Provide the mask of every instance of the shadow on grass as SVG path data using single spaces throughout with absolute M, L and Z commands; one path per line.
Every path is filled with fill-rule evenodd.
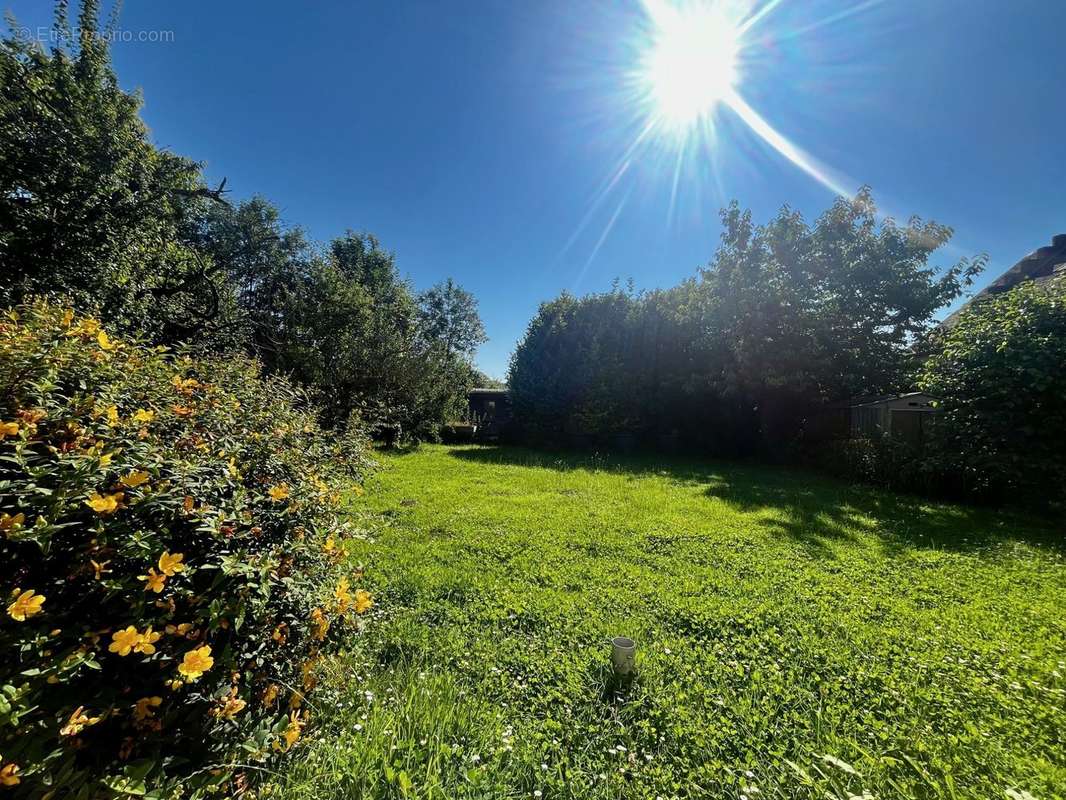
M 691 457 L 650 454 L 632 455 L 538 450 L 505 446 L 452 448 L 448 453 L 458 459 L 482 464 L 550 469 L 560 471 L 591 470 L 638 476 L 657 476 L 704 487 L 704 494 L 739 511 L 757 516 L 757 525 L 800 542 L 815 555 L 833 557 L 827 542 L 834 540 L 854 540 L 858 532 L 878 535 L 891 552 L 918 546 L 964 552 L 982 550 L 1006 541 L 1018 541 L 1066 554 L 1066 538 L 1054 521 L 1013 511 L 962 506 L 860 486 L 797 469 L 736 462 L 706 461 Z

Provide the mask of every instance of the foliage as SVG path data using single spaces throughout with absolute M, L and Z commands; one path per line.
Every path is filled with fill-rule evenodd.
M 477 299 L 471 294 L 449 278 L 419 295 L 418 299 L 420 324 L 424 336 L 443 345 L 446 352 L 450 355 L 456 354 L 469 359 L 473 357 L 478 347 L 488 340 L 478 312 Z
M 920 386 L 939 399 L 943 418 L 936 427 L 935 454 L 941 470 L 956 475 L 967 491 L 986 497 L 1010 497 L 1032 503 L 1066 503 L 1066 279 L 1058 276 L 1044 282 L 1026 282 L 1004 293 L 985 297 L 965 308 L 954 324 L 938 332 L 929 345 L 930 354 L 920 373 Z
M 72 299 L 79 308 L 96 308 L 103 317 L 122 331 L 149 334 L 154 340 L 172 342 L 207 337 L 233 307 L 229 289 L 209 260 L 189 245 L 186 229 L 216 193 L 204 188 L 198 164 L 155 148 L 139 115 L 141 98 L 121 90 L 111 66 L 106 33 L 98 33 L 99 2 L 82 2 L 75 38 L 66 20 L 67 2 L 58 2 L 56 26 L 61 38 L 50 53 L 12 32 L 0 42 L 0 299 L 12 302 L 33 294 L 56 293 Z
M 389 521 L 372 544 L 354 543 L 351 558 L 368 561 L 385 614 L 323 680 L 338 699 L 316 721 L 324 736 L 307 749 L 272 796 L 292 800 L 336 798 L 580 798 L 584 800 L 747 798 L 754 800 L 854 800 L 861 797 L 975 800 L 1010 797 L 1057 798 L 1066 784 L 1064 677 L 1066 574 L 1060 528 L 1021 515 L 928 502 L 850 486 L 802 472 L 668 457 L 609 458 L 506 448 L 430 446 L 386 458 L 358 509 Z M 627 692 L 611 682 L 609 636 L 630 635 L 638 642 L 638 677 Z
M 7 314 L 0 326 L 0 553 L 5 609 L 0 627 L 0 649 L 6 654 L 0 676 L 0 753 L 17 797 L 93 797 L 152 792 L 159 798 L 180 786 L 186 798 L 229 781 L 234 762 L 255 767 L 294 745 L 308 717 L 302 695 L 313 688 L 319 653 L 351 626 L 370 601 L 355 573 L 337 562 L 343 540 L 354 533 L 336 516 L 337 479 L 362 477 L 369 464 L 358 430 L 343 436 L 323 434 L 299 392 L 279 378 L 262 378 L 255 363 L 237 357 L 196 359 L 114 337 L 96 321 L 40 302 Z
M 418 306 L 408 284 L 399 277 L 392 254 L 384 250 L 372 235 L 350 233 L 334 241 L 326 258 L 312 258 L 303 273 L 288 272 L 285 286 L 273 296 L 278 315 L 269 334 L 274 341 L 263 354 L 270 369 L 287 374 L 314 391 L 329 425 L 343 425 L 353 414 L 365 421 L 379 438 L 391 441 L 436 439 L 441 425 L 460 416 L 473 373 L 465 354 L 451 348 L 456 346 L 421 325 Z
M 766 226 L 758 227 L 735 203 L 724 211 L 722 243 L 713 262 L 695 278 L 669 290 L 635 296 L 619 290 L 579 299 L 565 295 L 541 307 L 514 355 L 509 374 L 517 418 L 534 434 L 562 433 L 598 436 L 625 431 L 648 437 L 671 437 L 721 452 L 783 448 L 799 435 L 805 416 L 818 405 L 859 393 L 903 388 L 914 338 L 929 328 L 935 311 L 956 297 L 982 264 L 963 260 L 938 275 L 927 259 L 951 236 L 948 228 L 914 219 L 901 228 L 889 219 L 879 224 L 871 196 L 865 189 L 854 200 L 839 200 L 811 226 L 788 207 Z
M 225 182 L 216 189 L 205 187 L 199 164 L 154 147 L 140 115 L 141 98 L 120 89 L 109 56 L 107 31 L 99 31 L 99 2 L 82 1 L 75 35 L 69 30 L 67 1 L 56 1 L 57 45 L 50 53 L 12 33 L 0 44 L 0 302 L 47 294 L 72 302 L 79 311 L 96 315 L 119 332 L 166 344 L 195 343 L 219 352 L 246 350 L 260 359 L 268 372 L 293 377 L 316 395 L 331 426 L 342 427 L 357 412 L 385 439 L 435 438 L 442 423 L 459 415 L 471 377 L 470 357 L 485 337 L 473 296 L 449 280 L 417 298 L 398 274 L 392 257 L 372 236 L 350 233 L 333 241 L 323 253 L 299 228 L 283 225 L 276 208 L 260 196 L 231 207 L 222 196 Z

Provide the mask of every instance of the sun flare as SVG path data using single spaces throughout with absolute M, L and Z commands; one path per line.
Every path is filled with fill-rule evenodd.
M 652 28 L 641 66 L 641 80 L 656 118 L 667 126 L 683 132 L 714 112 L 717 105 L 730 97 L 738 81 L 739 31 L 718 2 L 708 1 L 676 5 L 664 0 L 646 0 L 645 9 Z

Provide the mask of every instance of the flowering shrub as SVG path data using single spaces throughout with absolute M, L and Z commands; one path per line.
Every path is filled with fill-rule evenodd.
M 262 378 L 255 364 L 240 358 L 198 359 L 112 338 L 96 321 L 41 302 L 0 317 L 0 589 L 5 594 L 0 610 L 0 785 L 15 796 L 93 797 L 126 794 L 196 797 L 233 780 L 235 763 L 258 766 L 296 746 L 309 715 L 305 694 L 314 688 L 316 663 L 331 640 L 358 626 L 373 600 L 341 565 L 342 539 L 353 534 L 335 514 L 340 477 L 359 479 L 369 466 L 362 437 L 354 432 L 330 439 L 320 430 L 299 393 L 283 380 Z

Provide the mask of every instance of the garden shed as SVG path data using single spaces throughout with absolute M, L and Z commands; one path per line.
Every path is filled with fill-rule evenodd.
M 921 442 L 926 430 L 936 411 L 934 397 L 921 391 L 902 394 L 888 395 L 864 399 L 850 405 L 850 433 L 852 437 L 864 438 L 887 434 L 915 443 Z
M 475 426 L 475 437 L 481 439 L 494 439 L 499 437 L 501 430 L 512 420 L 512 409 L 508 391 L 504 389 L 494 388 L 473 388 L 468 395 L 468 421 Z

